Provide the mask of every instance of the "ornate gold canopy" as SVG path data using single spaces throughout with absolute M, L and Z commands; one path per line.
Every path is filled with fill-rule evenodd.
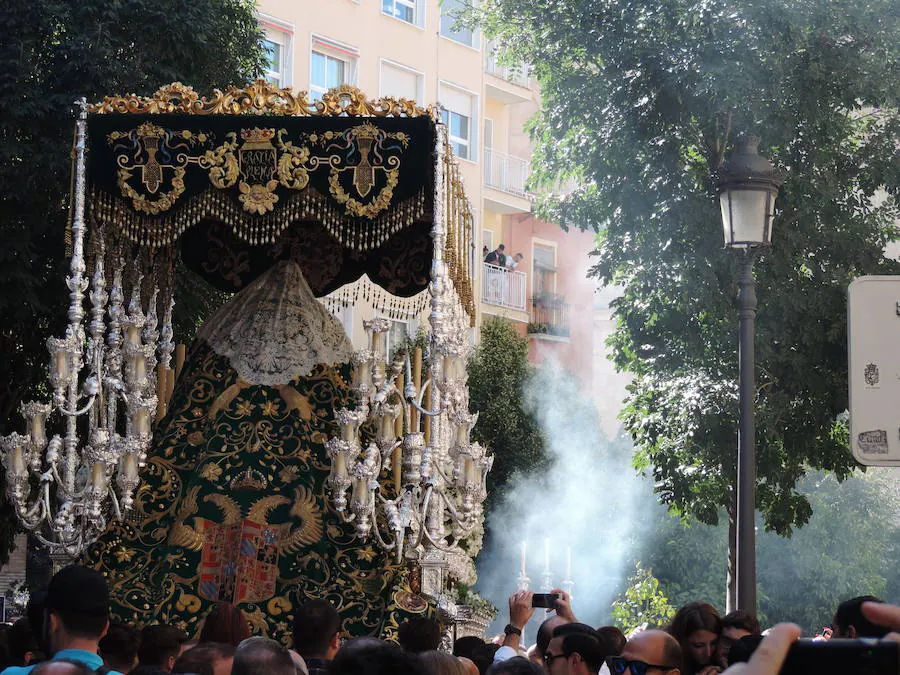
M 371 100 L 356 87 L 345 85 L 329 90 L 318 100 L 310 101 L 306 91 L 295 92 L 290 88 L 276 88 L 263 79 L 242 88 L 232 87 L 224 91 L 215 88 L 211 97 L 202 97 L 190 86 L 177 82 L 163 86 L 151 96 L 123 95 L 106 96 L 102 101 L 89 106 L 89 113 L 147 113 L 156 114 L 175 113 L 205 115 L 210 114 L 289 115 L 299 116 L 326 115 L 415 117 L 426 116 L 439 121 L 438 111 L 435 106 L 421 107 L 411 100 L 387 97 Z

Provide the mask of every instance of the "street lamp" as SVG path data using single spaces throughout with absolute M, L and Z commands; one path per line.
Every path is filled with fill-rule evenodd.
M 738 295 L 739 331 L 739 389 L 740 423 L 738 442 L 737 493 L 737 549 L 736 554 L 737 608 L 756 614 L 755 507 L 756 462 L 755 457 L 755 322 L 757 306 L 753 263 L 760 248 L 771 244 L 772 224 L 775 202 L 783 177 L 768 160 L 758 154 L 759 137 L 743 136 L 736 143 L 735 152 L 714 172 L 720 202 L 726 247 L 736 250 L 740 253 L 740 278 Z

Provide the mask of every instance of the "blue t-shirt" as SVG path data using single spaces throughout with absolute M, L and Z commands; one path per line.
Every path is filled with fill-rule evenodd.
M 103 660 L 95 653 L 83 650 L 75 649 L 65 649 L 58 652 L 53 656 L 51 660 L 60 660 L 65 659 L 82 663 L 92 670 L 98 670 L 103 664 Z M 25 666 L 11 666 L 2 671 L 1 675 L 27 675 L 37 664 Z M 117 671 L 107 670 L 108 675 L 123 675 Z

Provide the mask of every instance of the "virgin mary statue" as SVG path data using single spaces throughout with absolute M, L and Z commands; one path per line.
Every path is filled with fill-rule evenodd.
M 342 616 L 345 633 L 390 636 L 404 612 L 424 612 L 427 604 L 408 590 L 402 573 L 376 545 L 355 539 L 353 529 L 327 508 L 325 485 L 330 467 L 324 444 L 334 432 L 334 410 L 355 405 L 350 393 L 350 361 L 352 346 L 339 322 L 315 299 L 296 262 L 278 263 L 231 299 L 205 323 L 187 358 L 167 413 L 157 427 L 132 514 L 124 523 L 114 523 L 88 555 L 88 563 L 105 572 L 113 592 L 113 615 L 138 625 L 160 622 L 176 625 L 194 635 L 214 602 L 229 601 L 244 610 L 255 632 L 288 642 L 294 608 L 311 597 L 330 600 Z

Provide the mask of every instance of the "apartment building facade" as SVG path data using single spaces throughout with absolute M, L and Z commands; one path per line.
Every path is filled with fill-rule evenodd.
M 510 319 L 531 342 L 531 358 L 536 362 L 552 354 L 589 383 L 593 367 L 593 287 L 585 278 L 593 235 L 579 232 L 564 232 L 558 225 L 541 221 L 532 215 L 532 198 L 526 190 L 532 146 L 523 125 L 539 108 L 539 93 L 525 66 L 513 67 L 501 63 L 479 31 L 459 28 L 455 17 L 464 4 L 459 0 L 323 0 L 303 4 L 288 0 L 260 0 L 259 17 L 270 56 L 267 77 L 273 83 L 309 91 L 312 98 L 341 83 L 357 86 L 370 97 L 391 96 L 414 99 L 423 104 L 440 103 L 469 197 L 473 204 L 481 243 L 489 252 L 503 242 L 507 254 L 523 253 L 523 260 L 514 268 L 488 264 L 480 265 L 478 320 L 494 314 Z M 356 308 L 341 317 L 355 343 L 362 339 L 362 319 L 379 308 Z M 414 333 L 423 316 L 396 325 L 395 337 Z

